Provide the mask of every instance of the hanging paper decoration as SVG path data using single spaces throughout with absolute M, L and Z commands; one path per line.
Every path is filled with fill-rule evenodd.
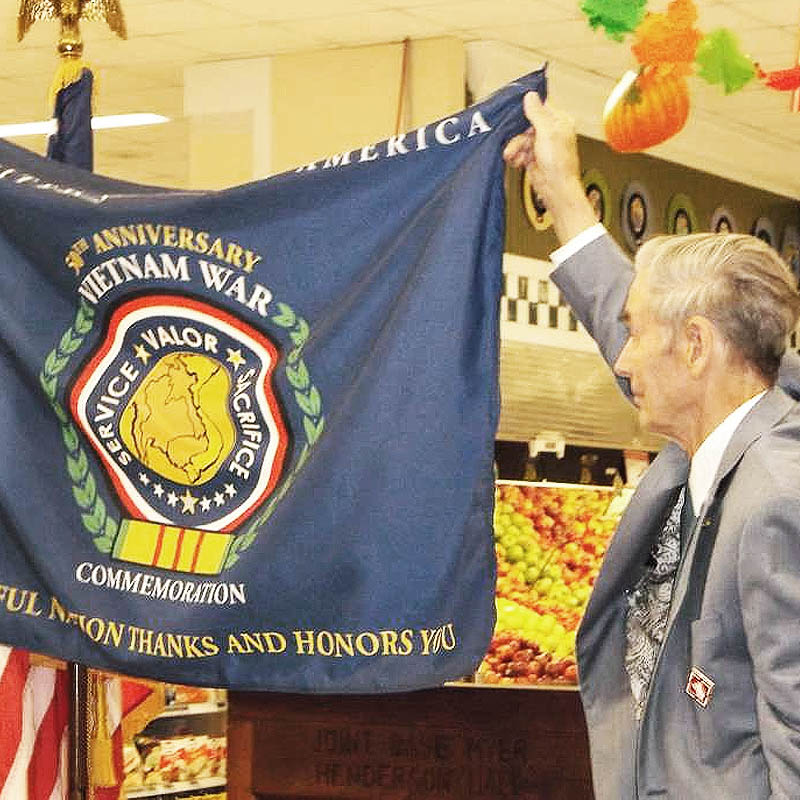
M 637 73 L 631 71 L 625 75 L 612 92 L 604 110 L 603 118 L 605 137 L 609 145 L 618 152 L 637 152 L 659 144 L 680 131 L 688 118 L 689 106 L 689 94 L 687 82 L 681 69 L 674 69 L 668 66 L 645 66 Z
M 755 76 L 756 72 L 753 62 L 741 53 L 737 39 L 730 30 L 722 28 L 715 31 L 705 37 L 698 47 L 696 62 L 699 68 L 698 75 L 713 84 L 721 83 L 727 95 L 742 88 Z
M 647 13 L 644 19 L 635 32 L 635 42 L 632 47 L 632 51 L 638 62 L 643 65 L 684 64 L 686 75 L 690 72 L 702 34 L 694 26 L 698 16 L 696 8 L 692 0 L 673 0 L 667 8 L 666 13 Z
M 770 88 L 782 91 L 792 91 L 800 89 L 800 65 L 791 68 L 766 72 L 756 64 L 756 69 L 757 75 L 764 85 Z
M 593 29 L 601 26 L 611 38 L 621 41 L 627 33 L 634 33 L 632 52 L 640 67 L 639 72 L 627 72 L 610 93 L 603 115 L 606 138 L 612 148 L 624 152 L 642 150 L 664 141 L 682 129 L 687 119 L 690 101 L 688 86 L 685 77 L 692 73 L 712 84 L 719 84 L 727 95 L 739 90 L 757 76 L 767 88 L 794 92 L 792 110 L 800 110 L 800 55 L 794 68 L 766 72 L 742 52 L 736 37 L 729 29 L 721 28 L 705 35 L 695 27 L 699 15 L 694 0 L 672 0 L 664 12 L 645 12 L 646 0 L 585 0 L 581 7 Z
M 593 29 L 602 27 L 610 38 L 619 41 L 623 39 L 625 34 L 633 32 L 640 23 L 645 13 L 646 0 L 584 0 L 580 8 L 588 18 L 589 23 Z
M 800 112 L 800 87 L 793 89 L 790 98 L 789 109 L 794 113 Z M 800 66 L 800 46 L 795 58 L 795 66 Z

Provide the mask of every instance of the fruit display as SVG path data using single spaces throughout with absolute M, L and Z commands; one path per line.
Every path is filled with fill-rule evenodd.
M 494 531 L 498 573 L 496 592 L 497 623 L 490 647 L 479 668 L 476 680 L 482 683 L 522 685 L 541 684 L 576 684 L 575 636 L 609 540 L 615 529 L 620 515 L 619 503 L 611 504 L 614 492 L 607 488 L 499 481 L 496 489 Z

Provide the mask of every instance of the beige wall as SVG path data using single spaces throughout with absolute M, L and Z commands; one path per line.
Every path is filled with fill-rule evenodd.
M 282 55 L 266 59 L 201 65 L 187 74 L 185 107 L 190 119 L 190 188 L 221 188 L 290 169 L 319 158 L 386 138 L 394 133 L 410 130 L 465 107 L 465 55 L 462 41 L 449 38 L 410 41 L 406 63 L 407 82 L 399 128 L 396 132 L 403 62 L 403 43 Z
M 216 114 L 194 118 L 190 129 L 189 160 L 190 188 L 217 189 L 246 182 L 252 179 L 254 169 L 252 153 L 253 145 L 252 114 L 247 112 Z
M 273 59 L 273 172 L 279 172 L 328 155 L 382 140 L 393 134 L 414 128 L 464 107 L 465 69 L 463 43 L 454 39 L 410 41 L 406 63 L 407 88 L 401 99 L 401 83 L 404 44 L 400 43 L 281 56 Z M 397 131 L 398 107 L 402 101 L 400 124 Z

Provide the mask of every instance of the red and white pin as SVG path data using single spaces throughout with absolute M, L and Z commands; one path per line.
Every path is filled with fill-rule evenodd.
M 709 677 L 696 667 L 692 667 L 689 673 L 685 691 L 697 704 L 703 708 L 708 707 L 715 687 L 715 682 Z

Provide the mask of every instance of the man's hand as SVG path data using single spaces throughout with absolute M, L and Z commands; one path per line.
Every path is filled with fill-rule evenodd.
M 515 137 L 507 144 L 503 155 L 507 163 L 514 167 L 525 167 L 528 178 L 536 193 L 551 213 L 557 235 L 562 244 L 595 223 L 596 219 L 591 204 L 586 197 L 580 175 L 580 167 L 574 122 L 569 116 L 542 103 L 537 93 L 529 92 L 524 97 L 524 112 L 532 126 L 524 133 Z

